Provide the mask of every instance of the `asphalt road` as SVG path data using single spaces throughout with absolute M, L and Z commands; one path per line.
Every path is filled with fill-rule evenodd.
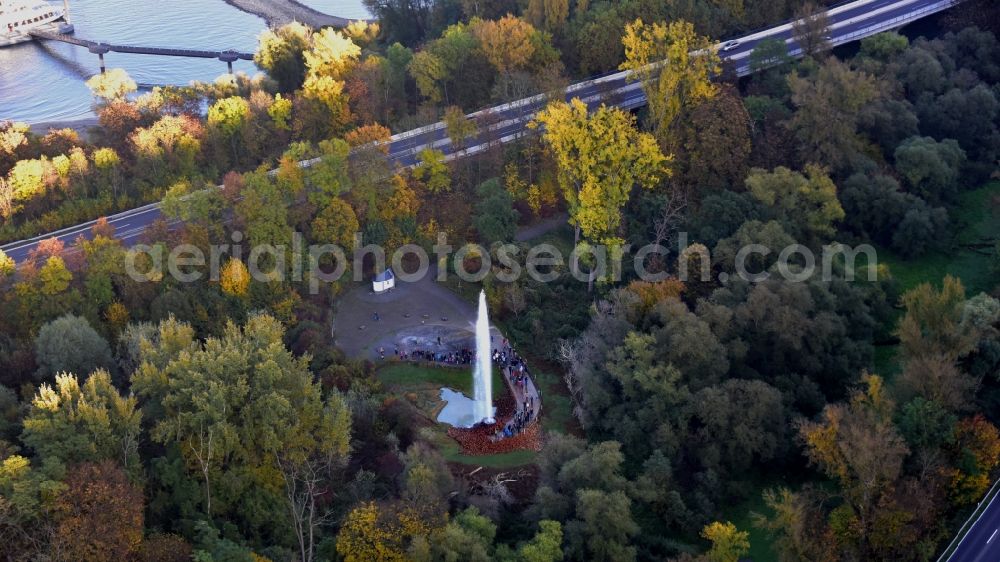
M 1000 561 L 1000 502 L 996 501 L 996 495 L 990 502 L 985 510 L 962 539 L 949 558 L 947 562 L 995 562 Z
M 477 137 L 466 141 L 464 150 L 456 150 L 449 141 L 443 124 L 439 123 L 393 136 L 390 142 L 389 158 L 395 164 L 404 168 L 413 166 L 424 148 L 432 147 L 442 151 L 450 159 L 473 154 L 499 142 L 509 142 L 525 132 L 525 125 L 548 102 L 542 95 L 474 113 L 469 116 L 483 124 Z M 950 0 L 859 0 L 834 7 L 829 11 L 830 42 L 835 45 L 843 44 L 945 9 L 951 4 Z M 566 99 L 579 98 L 593 108 L 605 103 L 625 109 L 632 109 L 645 105 L 645 98 L 639 84 L 630 81 L 623 71 L 572 85 L 567 90 Z M 786 41 L 791 54 L 798 55 L 798 48 L 788 23 L 738 38 L 739 47 L 720 54 L 731 63 L 741 76 L 749 73 L 748 61 L 750 53 L 760 41 L 773 38 Z M 133 244 L 148 226 L 161 217 L 157 203 L 108 217 L 116 231 L 115 235 L 127 245 Z M 5 253 L 19 263 L 24 261 L 41 240 L 57 237 L 69 246 L 80 236 L 89 237 L 93 221 L 30 239 L 0 246 Z

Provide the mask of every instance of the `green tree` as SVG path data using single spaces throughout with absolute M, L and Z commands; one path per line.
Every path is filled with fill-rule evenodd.
M 291 241 L 291 230 L 288 223 L 288 207 L 290 195 L 279 189 L 275 181 L 264 172 L 257 171 L 244 175 L 245 185 L 241 192 L 244 198 L 236 205 L 237 215 L 244 223 L 248 242 L 253 246 L 270 245 L 288 245 Z
M 863 143 L 857 132 L 858 123 L 863 108 L 881 96 L 879 86 L 874 76 L 861 71 L 852 70 L 847 64 L 831 57 L 823 63 L 813 76 L 802 77 L 795 73 L 789 75 L 788 81 L 796 111 L 789 124 L 800 144 L 800 153 L 804 159 L 838 169 L 845 167 L 853 157 L 861 151 Z
M 834 223 L 844 218 L 845 214 L 838 199 L 836 186 L 823 168 L 809 163 L 805 168 L 806 175 L 779 166 L 770 173 L 760 169 L 752 169 L 746 180 L 746 184 L 751 194 L 774 212 L 794 235 L 805 235 L 815 239 L 826 240 L 835 234 Z
M 861 54 L 874 59 L 887 62 L 893 59 L 905 51 L 909 45 L 909 41 L 907 37 L 894 31 L 890 31 L 863 38 L 861 41 Z
M 300 88 L 304 82 L 306 73 L 305 52 L 311 43 L 312 31 L 306 26 L 297 22 L 293 22 L 276 29 L 267 29 L 259 36 L 259 45 L 253 61 L 278 83 L 279 89 L 283 92 L 292 92 Z
M 900 173 L 913 191 L 933 203 L 938 203 L 953 200 L 957 193 L 959 174 L 966 160 L 965 153 L 955 140 L 947 139 L 939 142 L 929 137 L 910 137 L 897 147 L 894 154 L 896 170 Z
M 636 547 L 632 545 L 633 538 L 638 534 L 640 529 L 631 516 L 631 502 L 624 492 L 619 491 L 610 493 L 598 490 L 584 489 L 578 491 L 576 505 L 577 519 L 566 524 L 566 532 L 570 545 L 578 548 L 577 556 L 582 559 L 604 562 L 627 562 L 636 559 Z
M 520 216 L 518 212 L 513 207 L 513 201 L 509 193 L 496 177 L 480 185 L 477 189 L 478 202 L 475 207 L 476 212 L 473 221 L 474 226 L 486 243 L 513 241 Z
M 339 139 L 328 139 L 320 142 L 318 146 L 320 153 L 318 162 L 308 168 L 305 173 L 309 189 L 309 201 L 313 204 L 321 207 L 331 204 L 335 199 L 353 188 L 349 172 L 350 147 L 346 141 Z
M 72 315 L 65 315 L 42 326 L 35 340 L 36 359 L 38 363 L 36 378 L 40 380 L 49 380 L 58 373 L 91 373 L 99 369 L 113 371 L 115 366 L 108 343 L 91 326 L 85 318 Z
M 430 538 L 432 555 L 438 560 L 460 560 L 474 562 L 489 562 L 494 559 L 491 555 L 496 531 L 496 527 L 490 519 L 480 514 L 476 507 L 471 507 L 459 513 L 444 527 Z
M 444 63 L 440 58 L 429 51 L 425 50 L 415 54 L 408 64 L 407 68 L 420 93 L 432 103 L 437 103 L 444 99 L 444 92 L 439 83 L 448 76 Z
M 161 368 L 144 364 L 139 378 L 155 383 L 139 385 L 137 392 L 145 399 L 160 403 L 164 413 L 151 430 L 154 441 L 174 446 L 198 472 L 204 488 L 204 513 L 213 513 L 213 489 L 219 488 L 230 510 L 227 517 L 241 519 L 233 494 L 261 494 L 255 498 L 280 506 L 280 489 L 266 478 L 268 466 L 278 468 L 286 485 L 295 488 L 285 500 L 288 509 L 303 515 L 293 521 L 308 550 L 311 541 L 305 538 L 323 520 L 314 503 L 323 483 L 303 484 L 325 459 L 341 460 L 346 453 L 349 425 L 345 408 L 332 402 L 323 405 L 318 384 L 314 383 L 305 357 L 295 357 L 283 346 L 284 327 L 269 315 L 252 316 L 242 328 L 230 323 L 219 338 L 210 338 L 190 351 L 181 351 Z M 273 525 L 288 519 L 276 513 L 257 513 L 253 519 Z M 257 477 L 250 489 L 238 480 Z
M 557 562 L 563 560 L 562 543 L 563 537 L 562 526 L 558 521 L 542 520 L 539 524 L 539 530 L 531 540 L 519 547 L 517 553 L 520 559 L 526 562 Z

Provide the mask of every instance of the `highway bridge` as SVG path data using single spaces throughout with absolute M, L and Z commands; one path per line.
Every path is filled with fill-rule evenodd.
M 527 133 L 526 125 L 546 104 L 549 98 L 539 95 L 476 112 L 467 116 L 483 125 L 475 138 L 466 140 L 462 148 L 453 146 L 447 136 L 444 124 L 440 122 L 395 135 L 389 141 L 389 160 L 401 168 L 411 168 L 417 163 L 419 153 L 426 148 L 440 149 L 449 161 L 481 152 L 498 143 L 508 143 Z M 899 27 L 957 4 L 961 0 L 857 0 L 832 7 L 828 12 L 830 44 L 836 46 Z M 604 103 L 626 109 L 634 109 L 645 105 L 646 100 L 640 84 L 631 80 L 628 72 L 618 72 L 571 85 L 566 92 L 565 99 L 578 98 L 595 108 Z M 721 54 L 741 77 L 750 73 L 749 54 L 762 41 L 769 39 L 783 40 L 788 46 L 790 55 L 797 57 L 803 53 L 794 39 L 791 22 L 737 38 L 739 46 Z M 133 244 L 149 225 L 161 217 L 158 202 L 108 217 L 108 222 L 116 228 L 115 236 L 127 245 Z M 0 248 L 19 263 L 23 262 L 42 240 L 56 237 L 70 246 L 78 236 L 88 236 L 95 221 L 85 223 L 22 241 L 8 244 Z M 299 163 L 306 168 L 316 162 L 312 160 Z

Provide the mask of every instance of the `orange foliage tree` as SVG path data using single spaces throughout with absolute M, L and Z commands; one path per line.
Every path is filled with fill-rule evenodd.
M 67 488 L 56 500 L 55 512 L 58 521 L 54 539 L 56 550 L 68 560 L 128 560 L 139 548 L 142 540 L 144 517 L 143 495 L 140 489 L 129 481 L 124 471 L 111 461 L 105 461 L 97 464 L 89 463 L 82 464 L 69 471 L 69 476 L 65 482 Z

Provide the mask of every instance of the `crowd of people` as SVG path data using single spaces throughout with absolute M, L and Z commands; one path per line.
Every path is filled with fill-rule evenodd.
M 500 348 L 493 349 L 492 359 L 496 367 L 500 368 L 508 378 L 512 388 L 519 389 L 524 399 L 519 402 L 512 418 L 492 436 L 494 440 L 498 440 L 515 436 L 523 432 L 535 418 L 534 402 L 537 395 L 537 388 L 530 380 L 530 374 L 526 363 L 523 358 L 519 356 L 510 344 L 507 339 L 504 339 Z
M 419 349 L 413 350 L 400 349 L 397 345 L 393 351 L 395 358 L 402 361 L 422 361 L 438 363 L 449 365 L 472 365 L 475 355 L 474 351 L 464 348 L 458 351 L 449 352 L 424 350 Z M 385 361 L 385 348 L 381 346 L 378 350 L 379 358 Z

